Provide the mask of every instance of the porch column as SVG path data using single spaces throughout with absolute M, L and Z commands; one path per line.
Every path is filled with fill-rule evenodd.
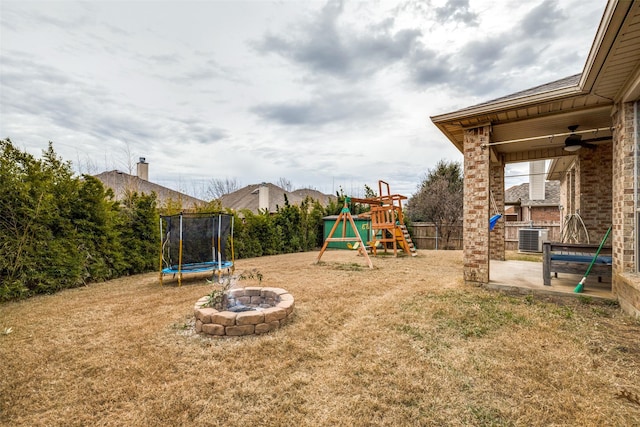
M 634 134 L 637 130 L 638 124 L 634 127 L 634 121 L 639 120 L 634 111 L 634 103 L 621 103 L 613 116 L 614 132 L 613 139 L 612 218 L 613 227 L 612 232 L 613 272 L 612 289 L 613 293 L 618 299 L 622 308 L 630 314 L 640 317 L 640 278 L 636 272 L 637 252 L 636 239 L 638 235 L 634 202 L 634 166 L 635 160 L 634 143 Z
M 504 195 L 505 191 L 504 184 L 504 163 L 491 163 L 490 170 L 490 189 L 499 213 L 504 214 Z M 490 231 L 490 259 L 504 261 L 505 259 L 505 220 L 504 215 L 495 225 L 493 230 Z M 493 206 L 490 206 L 490 216 L 495 214 Z
M 464 279 L 466 283 L 480 284 L 489 282 L 489 204 L 490 149 L 481 145 L 489 143 L 490 125 L 465 130 L 463 143 L 464 161 L 464 172 L 463 247 L 464 265 L 463 269 Z

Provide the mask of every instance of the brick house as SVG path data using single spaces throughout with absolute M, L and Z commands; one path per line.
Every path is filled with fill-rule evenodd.
M 529 221 L 535 224 L 544 223 L 553 223 L 560 224 L 561 215 L 560 190 L 560 181 L 547 181 L 544 185 L 544 197 L 539 198 L 531 197 L 530 187 L 530 183 L 524 183 L 508 188 L 505 192 L 505 217 L 507 221 Z
M 566 212 L 578 212 L 585 224 L 591 241 L 599 242 L 609 226 L 614 225 L 609 242 L 613 251 L 612 292 L 624 310 L 640 318 L 640 268 L 637 255 L 640 232 L 639 198 L 640 154 L 637 143 L 640 139 L 640 1 L 609 0 L 582 73 L 464 109 L 432 117 L 432 121 L 464 155 L 464 263 L 463 272 L 465 283 L 488 284 L 490 276 L 490 260 L 504 260 L 505 243 L 503 222 L 499 222 L 491 232 L 488 225 L 491 210 L 490 193 L 503 211 L 505 199 L 504 178 L 505 164 L 548 159 L 552 160 L 547 179 L 560 179 L 561 202 Z

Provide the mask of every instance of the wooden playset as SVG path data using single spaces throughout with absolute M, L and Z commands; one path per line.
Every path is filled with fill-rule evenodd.
M 394 256 L 398 256 L 398 248 L 412 256 L 416 256 L 417 252 L 406 227 L 402 209 L 402 201 L 408 197 L 397 194 L 391 194 L 389 184 L 381 180 L 378 182 L 379 196 L 370 198 L 345 198 L 344 207 L 325 241 L 316 261 L 318 263 L 330 242 L 355 242 L 354 246 L 366 259 L 370 268 L 374 268 L 368 255 L 369 251 L 375 256 L 379 250 L 383 249 L 385 253 L 392 248 Z M 370 205 L 370 211 L 364 215 L 370 215 L 372 236 L 370 241 L 365 244 L 360 237 L 348 206 L 351 201 Z M 354 237 L 346 236 L 347 222 L 351 226 L 354 232 Z M 341 224 L 342 237 L 333 237 Z

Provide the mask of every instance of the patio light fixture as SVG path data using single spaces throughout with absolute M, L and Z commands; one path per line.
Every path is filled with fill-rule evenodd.
M 564 150 L 569 152 L 573 152 L 577 151 L 582 148 L 582 146 L 577 144 L 575 145 L 565 145 Z

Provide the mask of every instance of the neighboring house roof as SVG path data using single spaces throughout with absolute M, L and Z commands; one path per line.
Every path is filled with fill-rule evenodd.
M 545 200 L 529 200 L 529 183 L 525 183 L 508 188 L 505 192 L 505 205 L 516 205 L 533 207 L 537 206 L 541 207 L 554 206 L 560 206 L 560 181 L 546 181 L 545 186 Z
M 276 212 L 280 206 L 285 207 L 285 194 L 290 205 L 299 205 L 308 196 L 326 206 L 332 197 L 316 190 L 308 189 L 302 189 L 289 192 L 271 183 L 263 183 L 249 185 L 232 193 L 224 195 L 220 198 L 223 207 L 238 211 L 247 209 L 255 213 L 267 207 L 260 206 L 260 194 L 261 188 L 268 191 L 268 212 Z
M 298 189 L 291 192 L 304 200 L 308 196 L 315 200 L 320 202 L 322 205 L 326 205 L 332 200 L 336 200 L 336 196 L 328 195 L 321 192 L 317 190 L 311 189 Z
M 162 205 L 169 201 L 180 202 L 184 209 L 192 209 L 198 205 L 206 204 L 207 202 L 157 184 L 147 181 L 136 176 L 132 175 L 116 170 L 102 172 L 94 177 L 98 179 L 107 187 L 112 189 L 115 195 L 116 200 L 123 200 L 125 196 L 128 192 L 136 192 L 142 194 L 148 194 L 155 193 L 159 204 Z

